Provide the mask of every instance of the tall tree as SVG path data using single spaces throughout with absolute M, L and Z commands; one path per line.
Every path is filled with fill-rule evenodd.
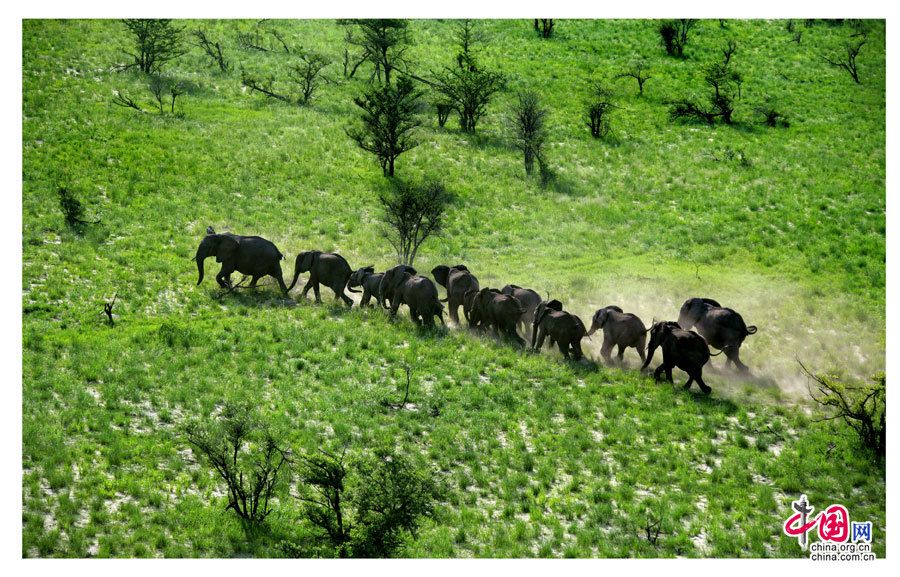
M 407 21 L 402 19 L 354 19 L 341 22 L 345 24 L 355 24 L 361 33 L 358 37 L 349 33 L 345 39 L 349 43 L 363 48 L 361 59 L 371 61 L 374 66 L 374 76 L 380 80 L 383 71 L 385 84 L 390 84 L 392 80 L 392 73 L 404 60 L 404 54 L 409 47 L 410 39 Z
M 133 62 L 125 67 L 136 67 L 143 73 L 158 73 L 164 64 L 186 53 L 182 43 L 182 29 L 174 25 L 170 19 L 125 19 L 121 20 L 133 37 L 134 44 L 133 52 L 124 51 L 133 58 Z

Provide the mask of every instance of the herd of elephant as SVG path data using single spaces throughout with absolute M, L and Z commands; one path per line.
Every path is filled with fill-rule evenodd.
M 681 308 L 678 321 L 653 322 L 649 330 L 637 315 L 624 312 L 619 306 L 608 306 L 595 311 L 589 331 L 578 316 L 564 310 L 560 300 L 543 299 L 536 291 L 511 284 L 500 289 L 481 287 L 476 276 L 465 265 L 437 266 L 431 272 L 435 281 L 446 289 L 447 297 L 441 300 L 435 282 L 407 265 L 399 265 L 378 274 L 371 265 L 354 270 L 341 255 L 308 250 L 297 255 L 293 279 L 289 287 L 284 282 L 280 261 L 285 257 L 272 242 L 257 236 L 241 236 L 228 233 L 217 234 L 210 226 L 194 257 L 199 271 L 198 286 L 204 278 L 204 260 L 213 255 L 222 266 L 215 279 L 222 288 L 232 289 L 231 274 L 237 272 L 252 278 L 248 287 L 254 287 L 262 276 L 274 276 L 285 296 L 293 289 L 301 273 L 310 273 L 302 292 L 303 298 L 312 288 L 317 302 L 321 302 L 320 284 L 328 288 L 350 308 L 354 302 L 344 291 L 362 294 L 360 307 L 370 306 L 372 299 L 394 317 L 402 305 L 408 306 L 411 319 L 418 324 L 433 326 L 435 316 L 442 324 L 445 301 L 452 322 L 460 326 L 459 311 L 460 306 L 470 329 L 477 331 L 490 330 L 523 346 L 538 352 L 548 339 L 550 348 L 556 345 L 565 358 L 582 359 L 581 340 L 603 329 L 602 355 L 606 363 L 612 362 L 613 348 L 618 348 L 617 360 L 621 364 L 626 348 L 634 347 L 643 361 L 641 371 L 648 367 L 658 347 L 662 352 L 662 364 L 655 369 L 654 376 L 658 381 L 663 374 L 672 383 L 672 369 L 677 367 L 688 374 L 686 389 L 695 381 L 705 394 L 712 390 L 702 380 L 702 369 L 711 357 L 710 345 L 726 355 L 726 365 L 734 364 L 739 371 L 748 370 L 739 357 L 739 349 L 745 338 L 758 330 L 755 326 L 747 326 L 740 314 L 709 298 L 689 298 Z

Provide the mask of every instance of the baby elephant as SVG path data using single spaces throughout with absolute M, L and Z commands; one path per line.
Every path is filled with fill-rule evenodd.
M 348 290 L 362 286 L 363 292 L 360 304 L 361 307 L 369 306 L 371 298 L 374 297 L 377 303 L 381 306 L 382 300 L 380 286 L 384 273 L 374 273 L 374 266 L 367 266 L 354 271 L 351 275 L 347 285 Z
M 593 317 L 591 329 L 587 332 L 588 337 L 599 329 L 603 330 L 603 343 L 601 349 L 601 354 L 607 364 L 610 362 L 612 349 L 616 346 L 618 347 L 618 362 L 622 363 L 625 349 L 629 347 L 635 347 L 643 363 L 645 359 L 645 346 L 647 329 L 637 315 L 629 313 L 624 313 L 619 306 L 607 306 L 596 311 Z
M 679 368 L 687 373 L 689 378 L 683 388 L 687 389 L 696 380 L 702 391 L 707 394 L 711 393 L 711 388 L 705 384 L 702 378 L 702 368 L 709 360 L 711 356 L 706 342 L 697 332 L 681 329 L 678 323 L 671 321 L 662 321 L 653 324 L 650 330 L 650 338 L 647 357 L 640 370 L 644 370 L 650 363 L 657 348 L 662 347 L 663 361 L 654 372 L 654 377 L 658 382 L 661 374 L 664 370 L 668 381 L 673 383 L 672 374 L 673 367 Z
M 580 318 L 563 310 L 561 301 L 555 300 L 543 301 L 538 305 L 533 323 L 532 340 L 532 350 L 536 351 L 542 348 L 545 338 L 549 337 L 551 347 L 556 343 L 560 351 L 567 360 L 570 356 L 570 351 L 575 360 L 580 360 L 583 356 L 580 343 L 581 339 L 586 335 L 586 330 Z

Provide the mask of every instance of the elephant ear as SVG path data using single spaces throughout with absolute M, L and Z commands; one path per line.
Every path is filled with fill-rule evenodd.
M 220 235 L 220 237 L 216 254 L 216 261 L 221 263 L 233 258 L 239 246 L 239 241 L 231 236 Z
M 374 265 L 370 265 L 362 268 L 363 271 L 370 273 L 374 273 Z
M 556 299 L 553 299 L 548 302 L 546 306 L 549 309 L 557 311 L 562 311 L 563 307 L 562 302 Z
M 462 264 L 458 264 L 453 267 L 454 268 L 458 270 L 469 272 L 469 269 L 464 265 Z
M 446 288 L 448 281 L 449 274 L 450 268 L 445 265 L 440 265 L 433 268 L 431 272 L 435 279 L 438 283 Z

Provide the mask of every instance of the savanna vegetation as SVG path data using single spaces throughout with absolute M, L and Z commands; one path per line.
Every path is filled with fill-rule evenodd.
M 819 508 L 837 502 L 874 526 L 873 551 L 884 556 L 885 480 L 882 458 L 885 334 L 885 26 L 883 21 L 581 21 L 557 20 L 480 21 L 179 21 L 151 26 L 115 20 L 23 22 L 23 556 L 366 556 L 459 557 L 714 556 L 799 557 L 805 554 L 780 528 L 801 491 Z M 752 373 L 738 376 L 714 357 L 704 377 L 713 394 L 693 394 L 642 375 L 632 350 L 621 368 L 601 364 L 598 338 L 583 343 L 590 360 L 566 363 L 557 352 L 537 355 L 461 329 L 424 329 L 378 310 L 284 298 L 271 277 L 252 290 L 196 285 L 195 248 L 208 228 L 268 238 L 285 254 L 286 277 L 298 252 L 312 249 L 339 252 L 356 268 L 371 264 L 380 272 L 413 254 L 418 270 L 464 262 L 486 287 L 517 283 L 559 299 L 586 320 L 598 308 L 613 303 L 644 318 L 674 320 L 686 297 L 712 296 L 760 328 L 740 350 Z M 446 209 L 436 233 L 406 252 L 384 236 L 384 207 L 418 190 L 438 190 Z M 229 462 L 220 449 L 236 438 L 246 449 Z M 166 50 L 156 59 L 141 49 L 154 41 Z

